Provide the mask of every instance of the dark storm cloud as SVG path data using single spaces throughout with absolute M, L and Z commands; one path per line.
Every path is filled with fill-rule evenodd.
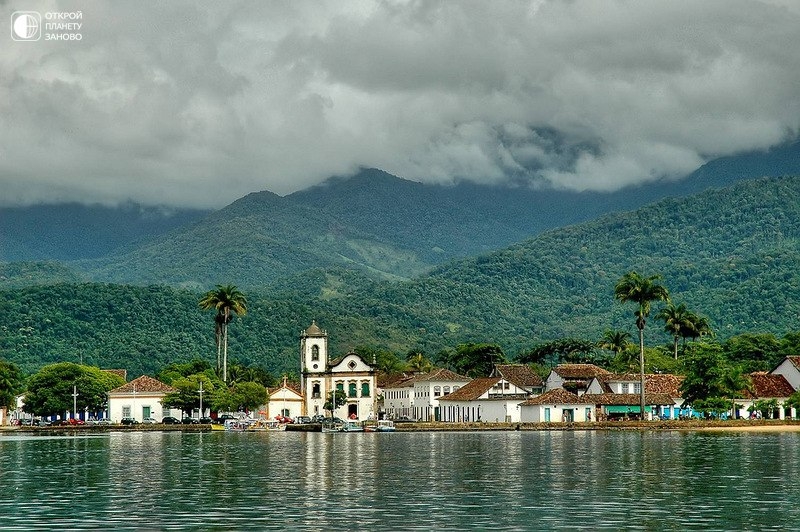
M 15 42 L 5 33 L 0 59 L 0 171 L 6 204 L 60 199 L 112 202 L 131 198 L 146 203 L 219 206 L 256 189 L 287 193 L 363 166 L 375 166 L 410 179 L 445 182 L 461 179 L 495 182 L 511 179 L 577 190 L 609 190 L 655 178 L 685 175 L 713 157 L 772 146 L 796 135 L 800 121 L 800 57 L 793 44 L 800 31 L 800 11 L 794 2 L 754 1 L 387 2 L 151 2 L 80 3 L 19 1 L 2 4 L 7 21 L 14 10 L 83 11 L 81 42 Z

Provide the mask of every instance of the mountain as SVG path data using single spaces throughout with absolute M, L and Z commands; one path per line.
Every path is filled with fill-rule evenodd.
M 596 340 L 606 328 L 635 331 L 632 306 L 620 304 L 613 299 L 613 286 L 625 272 L 634 269 L 645 275 L 661 274 L 675 301 L 707 316 L 720 341 L 743 332 L 783 334 L 800 329 L 800 176 L 745 181 L 724 189 L 707 191 L 687 198 L 670 198 L 632 212 L 608 214 L 590 222 L 552 230 L 493 253 L 448 263 L 410 281 L 376 280 L 365 272 L 347 268 L 307 269 L 283 280 L 280 284 L 248 290 L 249 312 L 230 326 L 230 354 L 235 360 L 266 365 L 271 371 L 297 372 L 297 336 L 314 319 L 329 332 L 333 354 L 361 346 L 404 353 L 413 348 L 432 354 L 468 341 L 498 343 L 512 357 L 541 342 L 568 337 Z M 198 356 L 213 359 L 213 315 L 198 310 L 197 301 L 201 292 L 167 287 L 140 287 L 92 283 L 26 287 L 0 291 L 0 312 L 4 317 L 0 345 L 0 356 L 32 368 L 46 361 L 83 358 L 108 367 L 122 366 L 151 372 L 166 361 L 188 360 Z M 645 333 L 648 345 L 670 342 L 660 323 L 651 316 Z M 247 197 L 240 206 L 249 213 L 254 209 L 246 202 L 280 202 L 274 197 Z
M 123 245 L 168 231 L 204 216 L 209 211 L 194 209 L 182 209 L 162 207 L 148 207 L 133 203 L 129 203 L 113 206 L 67 203 L 52 205 L 36 205 L 25 207 L 10 207 L 0 208 L 0 261 L 66 261 L 100 257 Z

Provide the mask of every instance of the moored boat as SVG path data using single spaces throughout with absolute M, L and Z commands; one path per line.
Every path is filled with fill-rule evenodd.
M 378 420 L 374 430 L 377 432 L 395 432 L 396 430 L 393 420 Z

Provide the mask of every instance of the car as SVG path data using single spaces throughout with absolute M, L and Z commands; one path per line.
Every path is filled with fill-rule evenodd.
M 312 422 L 312 421 L 311 417 L 307 416 L 299 416 L 293 421 L 297 424 L 308 424 Z
M 121 419 L 121 424 L 126 425 L 132 425 L 139 424 L 140 422 L 134 418 L 130 417 L 125 417 Z
M 84 420 L 76 418 L 71 418 L 68 420 L 68 424 L 71 425 L 83 425 L 85 424 Z
M 157 423 L 156 419 L 155 419 L 151 417 L 147 418 L 142 419 L 142 423 L 147 424 L 155 424 Z
M 167 417 L 162 418 L 162 424 L 181 424 L 181 420 L 175 417 L 169 416 L 165 416 Z
M 232 420 L 237 419 L 236 417 L 230 414 L 222 414 L 218 416 L 214 422 L 216 424 L 224 425 L 226 420 Z
M 190 417 L 184 417 L 182 421 L 182 424 L 199 424 L 199 419 Z
M 311 423 L 320 423 L 324 422 L 326 416 L 318 414 L 316 415 L 314 415 L 311 419 Z
M 202 417 L 198 420 L 200 424 L 210 424 L 212 423 L 212 419 L 209 417 Z

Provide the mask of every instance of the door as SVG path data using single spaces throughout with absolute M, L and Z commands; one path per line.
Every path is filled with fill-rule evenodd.
M 544 421 L 546 422 L 550 422 L 551 418 L 550 408 L 548 407 L 547 406 L 544 410 Z
M 142 413 L 143 419 L 147 419 L 151 417 L 151 407 L 149 406 L 143 406 L 142 409 Z

